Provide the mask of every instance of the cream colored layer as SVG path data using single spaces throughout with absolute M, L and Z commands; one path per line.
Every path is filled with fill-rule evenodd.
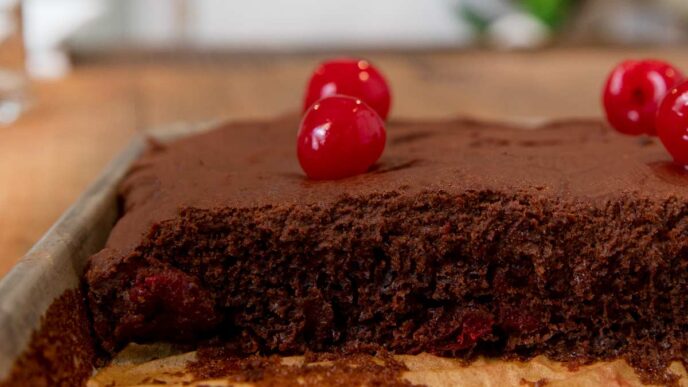
M 408 371 L 403 372 L 402 377 L 412 383 L 434 387 L 465 386 L 558 386 L 601 386 L 620 387 L 643 386 L 639 377 L 629 365 L 623 360 L 600 362 L 571 369 L 564 364 L 552 361 L 540 356 L 525 362 L 488 359 L 481 358 L 467 366 L 455 359 L 443 358 L 424 353 L 417 355 L 403 355 L 395 356 L 396 360 L 406 365 Z M 180 386 L 210 387 L 241 386 L 254 386 L 249 383 L 232 383 L 225 379 L 197 380 L 186 371 L 186 364 L 196 359 L 195 352 L 177 354 L 167 345 L 131 345 L 126 348 L 106 367 L 98 371 L 88 382 L 87 387 Z M 682 386 L 688 386 L 688 374 L 682 365 L 676 361 L 669 369 L 680 378 L 678 384 Z M 298 366 L 303 364 L 304 359 L 300 356 L 282 357 L 282 364 Z M 326 361 L 309 365 L 327 365 Z

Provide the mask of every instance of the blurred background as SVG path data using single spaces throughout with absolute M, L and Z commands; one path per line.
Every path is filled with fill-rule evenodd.
M 529 49 L 554 44 L 670 44 L 685 41 L 688 35 L 688 3 L 684 0 L 378 0 L 350 0 L 345 3 L 335 0 L 263 0 L 241 1 L 207 0 L 26 0 L 20 5 L 17 0 L 3 0 L 5 9 L 2 30 L 6 34 L 23 24 L 29 70 L 36 75 L 54 75 L 66 65 L 68 55 L 107 55 L 117 51 L 191 52 L 208 51 L 273 51 L 284 52 L 347 49 L 422 49 L 487 47 L 501 49 Z
M 674 61 L 680 68 L 688 59 L 688 0 L 372 0 L 250 0 L 0 0 L 0 277 L 37 240 L 117 152 L 137 133 L 168 124 L 226 119 L 265 119 L 298 111 L 307 77 L 319 61 L 332 56 L 362 56 L 374 61 L 386 75 L 393 91 L 392 119 L 424 118 L 439 119 L 460 115 L 497 120 L 552 119 L 567 117 L 601 117 L 599 95 L 605 75 L 616 62 L 626 58 L 657 57 Z

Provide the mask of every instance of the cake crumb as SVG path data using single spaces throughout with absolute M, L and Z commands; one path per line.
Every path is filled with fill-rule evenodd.
M 91 334 L 84 296 L 80 289 L 72 289 L 66 291 L 53 302 L 41 320 L 40 328 L 32 334 L 30 342 L 25 351 L 16 361 L 7 379 L 0 381 L 0 387 L 21 386 L 76 386 L 84 384 L 93 371 L 97 359 Z

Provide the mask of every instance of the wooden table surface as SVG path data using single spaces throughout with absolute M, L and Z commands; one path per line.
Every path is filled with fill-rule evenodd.
M 14 124 L 0 128 L 0 276 L 4 275 L 77 197 L 105 165 L 137 131 L 179 121 L 264 118 L 299 109 L 305 82 L 311 70 L 326 55 L 303 54 L 299 55 L 253 55 L 175 60 L 100 61 L 78 66 L 66 79 L 32 84 L 31 109 Z M 599 95 L 605 75 L 616 61 L 630 57 L 656 57 L 672 60 L 688 69 L 688 50 L 681 48 L 626 50 L 595 48 L 573 48 L 524 53 L 508 53 L 473 51 L 402 54 L 398 53 L 370 53 L 366 55 L 384 71 L 393 89 L 392 116 L 398 118 L 438 118 L 465 115 L 503 120 L 536 117 L 554 118 L 586 116 L 600 116 Z

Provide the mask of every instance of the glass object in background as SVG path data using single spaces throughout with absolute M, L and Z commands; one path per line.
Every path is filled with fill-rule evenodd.
M 485 41 L 494 47 L 506 49 L 525 49 L 541 47 L 549 43 L 571 16 L 573 8 L 584 1 L 580 0 L 460 0 L 459 7 L 461 16 L 471 24 Z
M 0 0 L 0 125 L 7 125 L 16 120 L 25 108 L 26 104 L 27 81 L 25 76 L 24 61 L 24 52 L 22 32 L 21 0 Z

